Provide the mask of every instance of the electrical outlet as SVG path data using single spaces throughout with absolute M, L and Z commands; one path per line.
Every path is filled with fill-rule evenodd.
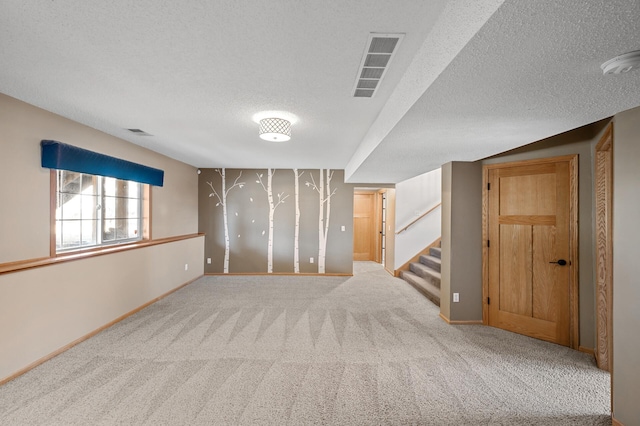
M 341 227 L 341 231 L 343 232 L 346 231 L 346 228 L 343 224 Z
M 207 264 L 211 264 L 212 262 L 211 258 L 207 258 Z
M 188 264 L 185 264 L 184 269 L 186 272 L 188 269 Z
M 313 264 L 314 262 L 314 258 L 312 257 L 310 257 L 310 263 Z
M 455 303 L 459 302 L 459 293 L 453 293 L 453 302 Z

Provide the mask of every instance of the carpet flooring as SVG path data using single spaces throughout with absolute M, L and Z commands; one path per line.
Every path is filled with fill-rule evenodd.
M 609 425 L 609 375 L 597 369 L 590 355 L 490 327 L 446 325 L 438 316 L 440 310 L 405 282 L 389 275 L 375 263 L 357 262 L 353 277 L 231 276 L 206 276 L 20 377 L 0 387 L 0 425 L 352 425 Z

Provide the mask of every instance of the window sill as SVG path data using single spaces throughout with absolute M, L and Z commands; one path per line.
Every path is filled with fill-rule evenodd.
M 72 261 L 121 252 L 131 250 L 180 241 L 204 236 L 204 233 L 198 233 L 158 239 L 138 241 L 133 243 L 110 246 L 93 249 L 80 252 L 65 253 L 54 257 L 38 258 L 0 264 L 0 275 L 36 268 Z

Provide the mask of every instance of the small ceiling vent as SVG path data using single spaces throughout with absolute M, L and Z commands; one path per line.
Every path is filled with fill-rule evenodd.
M 379 86 L 398 47 L 405 34 L 398 33 L 394 34 L 388 34 L 370 33 L 368 38 L 365 50 L 361 61 L 353 91 L 353 97 L 366 97 L 370 98 L 374 96 Z
M 152 135 L 140 129 L 125 129 L 139 136 L 152 136 Z

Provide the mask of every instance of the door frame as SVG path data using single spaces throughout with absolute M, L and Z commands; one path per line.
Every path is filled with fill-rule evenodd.
M 612 305 L 613 299 L 613 233 L 612 226 L 613 204 L 613 123 L 609 123 L 604 133 L 595 148 L 595 185 L 595 241 L 596 255 L 595 259 L 596 267 L 596 337 L 595 354 L 598 367 L 612 373 L 613 337 Z
M 570 155 L 492 164 L 483 166 L 482 220 L 482 236 L 483 240 L 482 263 L 483 325 L 489 325 L 489 308 L 488 304 L 489 290 L 489 254 L 488 250 L 489 198 L 488 180 L 490 170 L 507 167 L 546 164 L 561 161 L 569 161 L 569 199 L 570 208 L 569 214 L 570 222 L 569 226 L 570 262 L 569 284 L 570 334 L 570 348 L 579 349 L 579 287 L 578 272 L 579 268 L 578 245 L 578 154 Z
M 377 263 L 382 263 L 383 231 L 383 203 L 382 192 L 378 190 L 375 192 L 374 199 L 374 227 L 375 225 L 374 234 L 375 232 L 374 239 L 374 261 Z

